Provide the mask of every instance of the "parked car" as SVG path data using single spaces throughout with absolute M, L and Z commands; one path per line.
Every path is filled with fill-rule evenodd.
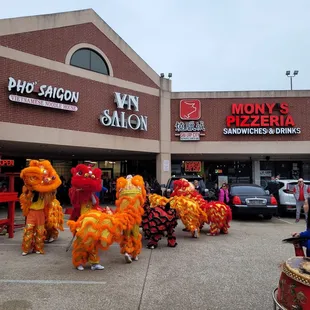
M 297 210 L 296 209 L 296 200 L 293 193 L 294 186 L 298 184 L 298 180 L 290 179 L 280 179 L 279 182 L 280 186 L 279 193 L 280 211 L 283 213 L 293 211 Z M 304 183 L 309 186 L 310 186 L 310 181 L 304 180 Z
M 206 187 L 204 181 L 202 177 L 198 175 L 183 175 L 181 176 L 172 176 L 168 181 L 166 185 L 161 185 L 164 187 L 163 196 L 170 198 L 170 194 L 172 193 L 173 189 L 173 182 L 182 178 L 186 179 L 190 182 L 193 183 L 195 179 L 196 180 L 198 181 L 200 186 L 202 190 L 202 195 L 206 201 L 208 198 L 208 191 L 210 190 L 206 189 Z
M 263 215 L 267 219 L 271 219 L 274 214 L 276 213 L 277 203 L 276 199 L 267 192 L 260 186 L 255 184 L 234 184 L 230 186 L 230 196 L 231 198 L 230 203 L 233 213 L 238 214 L 248 214 Z

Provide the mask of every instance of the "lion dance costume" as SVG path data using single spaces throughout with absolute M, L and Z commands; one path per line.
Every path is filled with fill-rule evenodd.
M 31 249 L 38 254 L 44 254 L 44 241 L 47 237 L 48 240 L 52 241 L 58 237 L 58 230 L 63 230 L 63 217 L 62 208 L 59 202 L 56 198 L 56 189 L 61 185 L 61 180 L 49 161 L 45 160 L 43 161 L 31 160 L 29 166 L 21 171 L 20 177 L 23 179 L 24 183 L 23 190 L 19 200 L 23 211 L 23 215 L 27 217 L 26 224 L 24 231 L 22 246 L 23 251 L 22 255 L 27 255 Z
M 101 177 L 102 171 L 98 168 L 93 168 L 93 164 L 89 163 L 90 164 L 80 164 L 75 167 L 71 169 L 72 178 L 71 179 L 71 187 L 69 190 L 69 195 L 71 203 L 73 207 L 73 211 L 69 219 L 75 221 L 82 215 L 93 209 L 101 210 L 99 206 L 99 201 L 95 193 L 101 191 L 102 187 L 101 182 Z
M 144 224 L 143 226 L 145 234 L 150 240 L 150 248 L 154 248 L 158 246 L 156 241 L 154 245 L 154 240 L 160 240 L 159 235 L 164 235 L 165 231 L 171 231 L 171 224 L 179 218 L 180 218 L 186 229 L 191 232 L 193 238 L 199 238 L 199 228 L 201 224 L 201 221 L 207 221 L 207 216 L 201 209 L 196 201 L 184 196 L 176 196 L 169 198 L 164 197 L 157 194 L 149 194 L 150 208 L 148 212 L 148 219 L 144 219 Z M 171 209 L 174 211 L 174 218 L 169 214 Z M 154 211 L 158 208 L 162 209 L 159 212 Z M 174 235 L 174 229 L 173 231 L 173 237 Z
M 99 270 L 105 268 L 99 262 L 98 249 L 107 250 L 113 242 L 119 242 L 121 249 L 121 253 L 125 255 L 126 262 L 132 262 L 132 260 L 137 260 L 142 247 L 141 236 L 139 229 L 143 212 L 142 206 L 146 196 L 143 178 L 140 176 L 127 176 L 126 179 L 122 177 L 117 180 L 116 188 L 117 192 L 116 209 L 114 213 L 107 209 L 91 208 L 85 213 L 80 216 L 77 221 L 68 220 L 68 225 L 76 237 L 73 245 L 72 258 L 73 265 L 79 270 L 84 270 L 84 265 L 89 261 L 92 270 Z M 82 189 L 90 189 L 92 183 L 96 183 L 100 178 L 99 173 L 95 168 L 91 174 L 88 170 L 88 175 L 82 173 L 85 169 L 84 165 L 78 165 L 74 173 L 79 176 L 90 180 L 85 180 L 85 187 L 81 181 Z
M 174 189 L 170 197 L 186 197 L 198 203 L 200 208 L 202 212 L 201 212 L 199 217 L 200 225 L 199 229 L 201 230 L 205 222 L 210 225 L 210 235 L 216 235 L 220 232 L 226 234 L 228 233 L 229 223 L 232 219 L 232 213 L 230 207 L 223 203 L 219 202 L 213 202 L 207 203 L 199 193 L 195 189 L 192 183 L 185 179 L 182 179 L 174 181 Z
M 144 205 L 144 214 L 142 217 L 142 228 L 146 239 L 149 239 L 147 246 L 149 249 L 153 249 L 157 247 L 159 242 L 161 238 L 167 235 L 168 242 L 167 247 L 173 247 L 177 246 L 176 238 L 175 233 L 175 228 L 178 224 L 177 219 L 178 219 L 176 210 L 170 207 L 167 203 L 166 199 L 158 195 L 154 194 L 148 196 Z

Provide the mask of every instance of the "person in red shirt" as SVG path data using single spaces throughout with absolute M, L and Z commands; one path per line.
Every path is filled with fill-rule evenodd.
M 306 200 L 308 199 L 310 191 L 309 187 L 305 184 L 302 178 L 301 178 L 298 180 L 298 184 L 294 186 L 294 190 L 293 191 L 296 201 L 296 222 L 299 222 L 301 209 L 305 203 Z M 307 213 L 305 213 L 306 221 L 307 219 Z

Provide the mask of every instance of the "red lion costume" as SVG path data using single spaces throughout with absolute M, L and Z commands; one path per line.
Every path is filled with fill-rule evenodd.
M 69 195 L 71 203 L 73 207 L 73 211 L 69 219 L 76 221 L 80 216 L 84 214 L 91 209 L 95 209 L 102 210 L 99 206 L 99 201 L 94 192 L 100 192 L 102 189 L 102 182 L 101 177 L 102 171 L 98 168 L 93 169 L 91 164 L 80 164 L 71 169 L 72 176 L 71 183 L 72 186 L 69 191 Z
M 194 200 L 198 203 L 200 207 L 204 214 L 200 215 L 200 228 L 201 230 L 205 222 L 210 225 L 210 235 L 216 235 L 220 232 L 227 234 L 228 233 L 229 223 L 232 219 L 232 213 L 230 207 L 225 204 L 221 202 L 213 202 L 207 203 L 199 193 L 195 190 L 194 185 L 185 179 L 182 179 L 174 181 L 174 189 L 170 197 L 179 196 L 184 196 Z

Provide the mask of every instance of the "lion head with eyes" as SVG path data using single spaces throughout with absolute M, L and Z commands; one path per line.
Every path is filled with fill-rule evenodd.
M 182 179 L 176 180 L 173 183 L 173 195 L 170 196 L 185 196 L 192 193 L 195 193 L 195 188 L 193 184 L 187 180 L 183 178 Z
M 102 171 L 98 168 L 92 168 L 91 165 L 80 164 L 75 167 L 71 169 L 72 176 L 71 183 L 72 186 L 79 189 L 83 189 L 85 191 L 93 192 L 97 192 L 101 191 L 102 187 L 101 177 Z
M 55 190 L 61 185 L 61 181 L 57 173 L 48 160 L 39 161 L 37 160 L 30 160 L 29 167 L 22 169 L 20 176 L 23 180 L 26 188 L 31 191 L 35 191 L 43 193 L 56 191 Z
M 116 188 L 116 192 L 117 198 L 123 197 L 126 196 L 132 196 L 141 195 L 145 200 L 146 194 L 146 193 L 144 185 L 144 181 L 142 177 L 143 176 L 137 175 L 135 176 L 129 175 L 126 178 L 122 177 L 118 178 L 117 181 Z

